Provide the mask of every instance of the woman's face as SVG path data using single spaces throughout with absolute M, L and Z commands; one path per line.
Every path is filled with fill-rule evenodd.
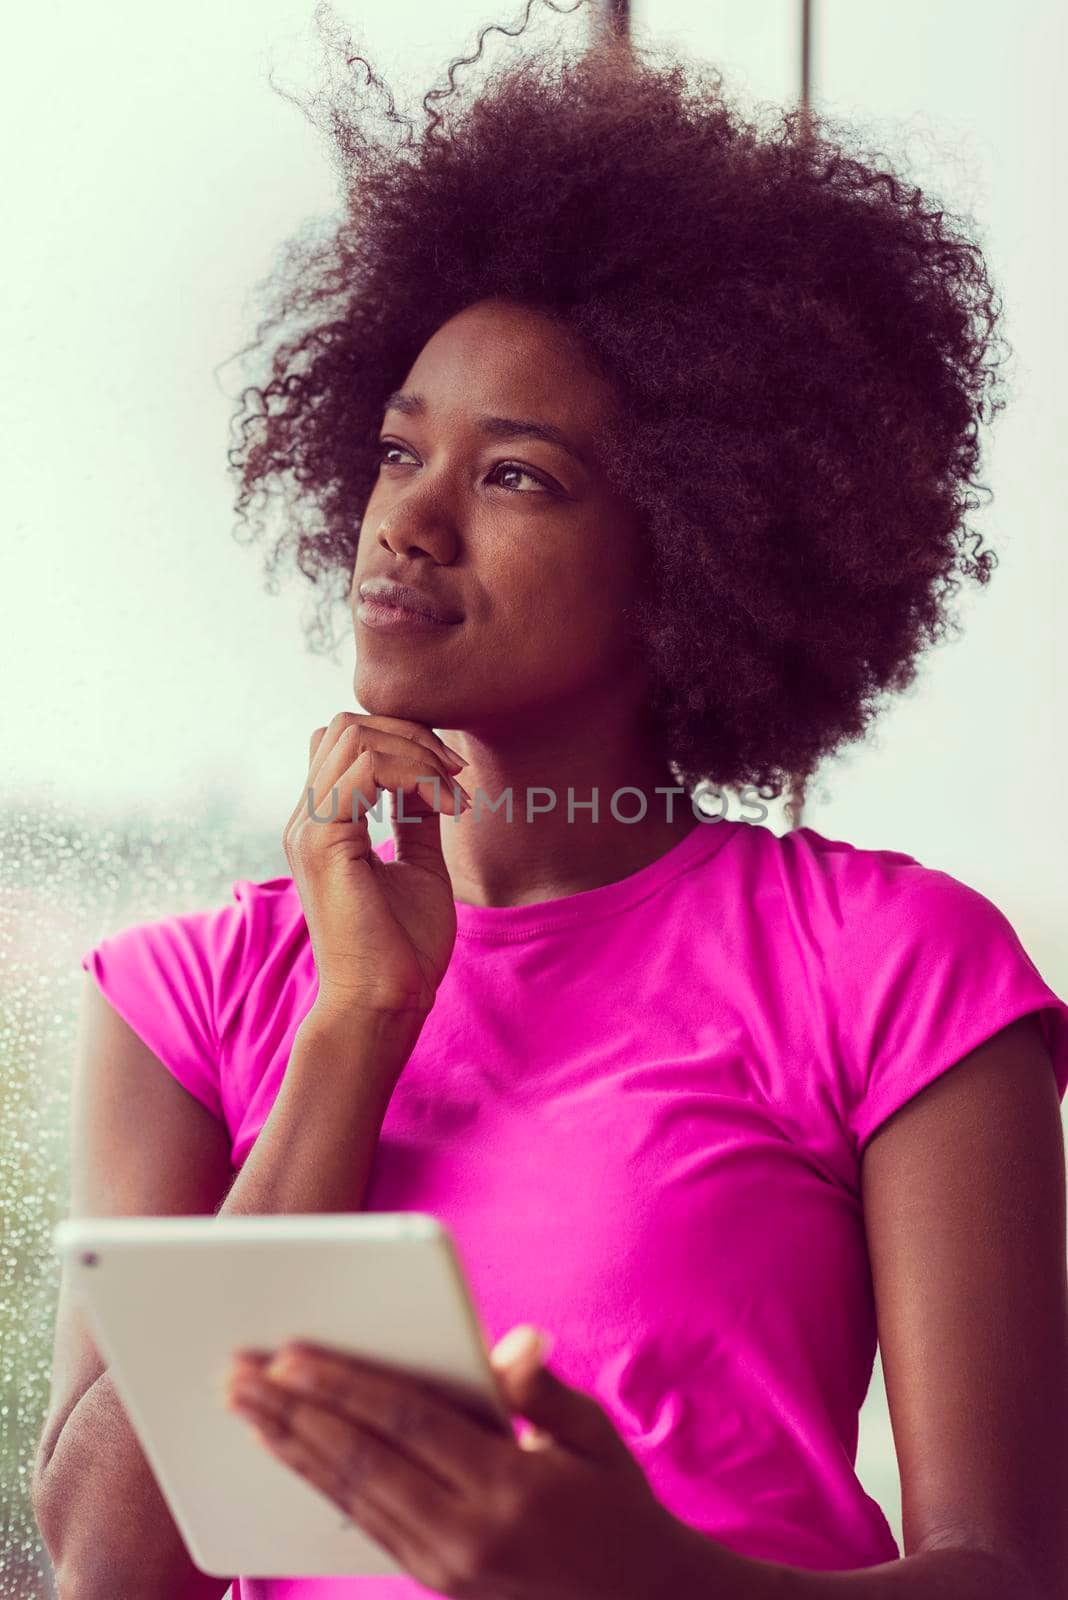
M 635 697 L 633 654 L 624 647 L 622 611 L 631 598 L 642 558 L 638 517 L 610 491 L 591 452 L 591 431 L 616 402 L 610 387 L 586 364 L 573 336 L 541 312 L 509 302 L 488 299 L 465 309 L 440 327 L 423 347 L 401 387 L 409 401 L 387 404 L 381 421 L 382 462 L 363 517 L 351 590 L 356 644 L 355 698 L 368 714 L 393 715 L 491 737 L 495 728 L 512 730 L 540 714 L 581 715 L 583 698 L 603 704 L 606 688 Z M 382 577 L 424 588 L 462 621 L 431 629 L 386 631 L 359 619 L 361 583 Z M 487 420 L 503 418 L 559 430 L 576 452 L 517 428 L 513 436 Z

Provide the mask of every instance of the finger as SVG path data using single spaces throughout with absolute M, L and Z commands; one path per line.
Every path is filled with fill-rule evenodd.
M 435 732 L 435 736 L 446 754 L 451 757 L 462 767 L 470 764 L 469 759 L 460 751 L 446 742 L 442 737 Z
M 429 785 L 432 776 L 437 775 L 447 792 L 454 779 L 440 756 L 421 745 L 417 750 L 414 742 L 393 734 L 377 731 L 371 734 L 354 726 L 343 732 L 313 778 L 309 772 L 309 786 L 314 787 L 316 798 L 315 808 L 317 812 L 333 787 L 339 786 L 339 800 L 345 802 L 344 815 L 348 818 L 347 795 L 340 792 L 340 786 L 362 755 L 370 755 L 374 778 L 384 788 L 392 788 L 406 776 L 424 778 Z M 423 795 L 430 806 L 436 804 L 432 787 Z
M 458 752 L 450 752 L 448 746 L 429 728 L 422 724 L 399 718 L 341 711 L 333 718 L 325 731 L 325 754 L 329 754 L 340 737 L 350 728 L 356 728 L 364 734 L 366 743 L 380 743 L 374 736 L 379 734 L 392 739 L 400 738 L 410 746 L 418 744 L 443 764 L 446 770 L 451 770 L 453 759 L 463 761 Z
M 328 739 L 330 727 L 320 727 L 312 731 L 309 742 L 309 779 L 322 763 L 317 758 L 321 749 L 324 758 L 330 746 Z M 283 829 L 283 841 L 285 840 L 307 804 L 307 782 L 301 798 L 294 807 Z
M 403 817 L 407 822 L 434 814 L 458 814 L 470 801 L 461 787 L 442 775 L 423 750 L 415 761 L 407 751 L 399 754 L 369 748 L 330 781 L 325 770 L 318 781 L 325 785 L 310 807 L 319 821 L 331 820 L 345 824 L 361 819 L 369 810 L 376 810 L 380 803 L 379 789 L 391 794 L 392 813 L 395 817 L 403 802 Z
M 390 791 L 390 824 L 394 842 L 394 862 L 401 865 L 418 867 L 437 873 L 446 872 L 441 840 L 441 811 L 455 809 L 455 803 L 446 792 L 440 792 L 440 785 L 438 805 L 425 806 L 420 803 L 421 797 L 418 792 L 413 796 Z
M 288 1379 L 282 1362 L 270 1372 L 271 1381 L 301 1393 L 358 1424 L 368 1427 L 394 1447 L 416 1460 L 459 1495 L 474 1498 L 484 1494 L 516 1455 L 515 1437 L 497 1433 L 418 1379 L 355 1360 L 344 1352 L 308 1352 L 304 1346 L 300 1365 L 303 1382 L 298 1390 L 294 1375 Z
M 406 1527 L 405 1522 L 384 1508 L 371 1492 L 358 1490 L 319 1449 L 315 1443 L 289 1431 L 280 1434 L 271 1429 L 268 1417 L 248 1413 L 248 1419 L 258 1442 L 278 1459 L 280 1463 L 295 1472 L 332 1502 L 343 1515 L 343 1526 L 353 1521 L 376 1541 L 404 1568 L 413 1572 L 415 1563 L 424 1559 L 429 1552 L 418 1528 Z
M 389 716 L 374 714 L 368 714 L 363 717 L 364 722 L 383 729 L 424 743 L 439 754 L 443 753 L 451 755 L 461 762 L 466 763 L 461 753 L 449 747 L 433 729 L 421 724 Z
M 341 712 L 335 714 L 322 731 L 323 735 L 321 739 L 317 740 L 309 761 L 309 779 L 317 774 L 325 761 L 335 747 L 340 737 L 351 727 L 358 725 L 360 719 L 355 713 Z
M 325 765 L 335 753 L 340 742 L 347 739 L 352 752 L 349 761 L 370 741 L 371 729 L 363 729 L 370 719 L 351 712 L 338 712 L 324 729 L 322 739 L 317 742 L 309 763 L 308 782 L 316 780 L 322 772 Z
M 517 1440 L 520 1449 L 537 1452 L 550 1448 L 555 1442 L 550 1434 L 528 1423 Z
M 555 1443 L 574 1453 L 596 1462 L 607 1463 L 631 1459 L 629 1450 L 609 1415 L 594 1396 L 564 1383 L 545 1366 L 502 1369 L 497 1375 L 507 1404 L 540 1431 L 547 1432 Z
M 435 755 L 421 748 L 413 762 L 414 743 L 386 734 L 376 734 L 376 740 L 389 741 L 389 747 L 369 746 L 360 751 L 361 736 L 358 730 L 345 731 L 324 757 L 325 739 L 321 744 L 314 771 L 310 770 L 302 798 L 293 809 L 283 832 L 283 839 L 314 812 L 316 826 L 334 821 L 348 825 L 378 804 L 377 789 L 414 788 L 416 778 L 424 779 L 419 789 L 428 810 L 447 809 L 453 814 L 457 805 L 452 796 L 454 780 Z M 368 803 L 359 803 L 355 819 L 352 814 L 352 797 L 357 787 Z
M 364 1423 L 359 1425 L 327 1403 L 289 1393 L 277 1385 L 277 1395 L 262 1407 L 262 1424 L 272 1445 L 284 1453 L 288 1443 L 290 1456 L 303 1452 L 325 1471 L 341 1503 L 354 1512 L 362 1501 L 394 1518 L 403 1531 L 410 1534 L 431 1527 L 444 1535 L 463 1510 L 460 1499 L 446 1480 L 427 1467 L 426 1463 Z
M 439 773 L 447 786 L 453 784 L 453 770 L 439 750 L 445 748 L 439 740 L 420 725 L 407 723 L 401 719 L 360 717 L 345 711 L 336 715 L 327 727 L 314 730 L 310 740 L 309 770 L 303 794 L 294 807 L 283 829 L 283 844 L 303 813 L 313 809 L 317 817 L 336 782 L 365 749 L 392 750 L 396 755 L 415 754 L 417 744 L 419 758 L 429 757 L 428 771 Z M 347 794 L 327 809 L 326 816 L 335 809 L 339 820 L 352 821 Z M 423 793 L 430 809 L 440 808 L 441 801 L 431 788 Z M 313 789 L 313 797 L 309 806 L 308 787 Z M 391 729 L 404 729 L 403 734 Z M 449 810 L 456 810 L 454 801 Z

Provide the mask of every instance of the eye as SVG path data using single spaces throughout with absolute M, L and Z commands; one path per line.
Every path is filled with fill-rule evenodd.
M 530 469 L 515 462 L 500 462 L 493 469 L 493 473 L 504 471 L 516 473 L 540 485 L 545 492 L 554 493 L 554 486 L 551 480 L 544 479 Z M 408 454 L 413 453 L 394 441 L 379 439 L 375 461 L 381 466 L 397 466 L 405 464 L 384 460 L 388 451 L 397 451 Z M 509 490 L 509 492 L 529 493 L 530 491 Z

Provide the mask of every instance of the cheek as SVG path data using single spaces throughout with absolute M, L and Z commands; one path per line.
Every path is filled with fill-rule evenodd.
M 489 644 L 488 655 L 494 664 L 494 679 L 506 695 L 522 695 L 527 688 L 536 697 L 578 690 L 601 679 L 619 658 L 622 620 L 605 613 L 598 597 L 585 595 L 562 605 L 544 598 L 523 618 L 509 617 L 507 625 Z
M 497 657 L 503 667 L 517 668 L 523 663 L 549 667 L 558 654 L 568 656 L 588 648 L 589 604 L 578 603 L 542 589 L 510 607 L 506 616 L 499 612 L 491 621 Z

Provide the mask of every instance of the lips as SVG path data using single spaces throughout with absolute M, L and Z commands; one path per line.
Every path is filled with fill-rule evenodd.
M 385 578 L 369 578 L 360 583 L 359 593 L 362 599 L 378 605 L 406 611 L 444 623 L 458 623 L 463 617 L 446 601 L 419 587 L 404 584 Z

